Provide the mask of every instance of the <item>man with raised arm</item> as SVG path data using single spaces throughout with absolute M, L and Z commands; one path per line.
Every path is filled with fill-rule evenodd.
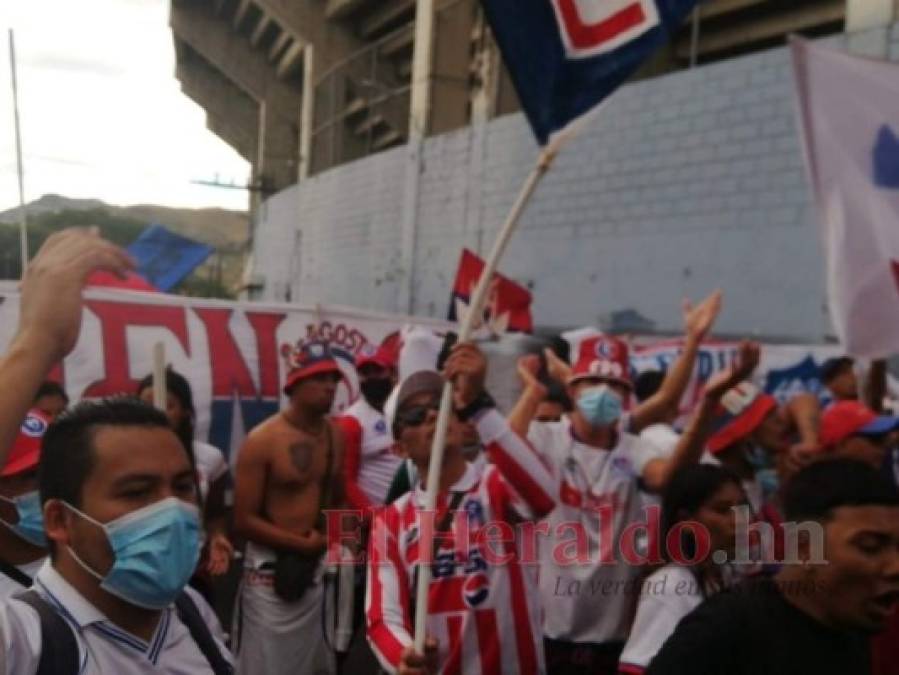
M 50 236 L 29 264 L 21 285 L 19 324 L 15 335 L 6 353 L 0 360 L 0 466 L 4 463 L 7 454 L 12 445 L 41 385 L 52 368 L 75 347 L 80 331 L 83 302 L 82 291 L 88 276 L 95 270 L 103 270 L 122 276 L 135 265 L 126 252 L 100 237 L 98 228 L 71 228 Z

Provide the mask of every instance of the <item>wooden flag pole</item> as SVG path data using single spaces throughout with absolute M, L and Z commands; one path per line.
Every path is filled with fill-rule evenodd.
M 166 370 L 165 351 L 165 344 L 161 341 L 154 344 L 153 351 L 153 377 L 152 381 L 153 401 L 154 407 L 164 412 L 166 412 L 167 404 Z
M 458 339 L 460 343 L 468 341 L 483 311 L 491 280 L 495 272 L 525 208 L 540 181 L 550 168 L 557 152 L 557 147 L 543 148 L 537 163 L 527 178 L 492 248 L 462 324 Z M 443 389 L 429 463 L 424 510 L 432 513 L 435 509 L 448 426 L 452 405 L 453 388 L 451 382 L 446 382 Z M 428 591 L 431 580 L 431 560 L 421 547 L 421 557 L 427 564 L 419 563 L 418 574 L 418 583 L 416 595 L 414 647 L 417 652 L 423 654 L 426 635 L 427 603 Z

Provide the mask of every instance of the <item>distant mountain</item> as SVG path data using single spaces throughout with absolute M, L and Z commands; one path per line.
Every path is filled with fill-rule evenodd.
M 27 204 L 26 211 L 29 217 L 33 217 L 65 211 L 104 211 L 110 215 L 151 224 L 160 224 L 176 232 L 211 245 L 219 249 L 235 249 L 245 244 L 249 235 L 249 218 L 248 213 L 214 208 L 198 209 L 176 208 L 155 205 L 115 206 L 96 199 L 75 199 L 49 193 Z M 18 224 L 19 208 L 13 208 L 5 211 L 0 211 L 0 224 Z
M 216 252 L 180 286 L 176 292 L 203 297 L 233 297 L 241 281 L 249 233 L 249 218 L 247 213 L 218 209 L 183 209 L 152 205 L 121 207 L 90 199 L 72 199 L 57 195 L 46 195 L 26 205 L 29 223 L 29 249 L 33 254 L 50 234 L 66 227 L 97 225 L 104 237 L 122 246 L 131 244 L 149 224 L 160 224 L 175 232 L 210 245 Z M 18 237 L 18 208 L 0 212 L 0 278 L 14 279 L 20 276 Z

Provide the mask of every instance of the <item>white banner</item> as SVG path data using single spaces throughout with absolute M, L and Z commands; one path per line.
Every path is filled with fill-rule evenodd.
M 400 377 L 422 367 L 432 367 L 442 341 L 439 336 L 456 326 L 448 322 L 383 314 L 350 308 L 222 301 L 126 291 L 93 289 L 86 292 L 86 309 L 77 346 L 50 378 L 60 381 L 73 399 L 135 392 L 138 381 L 152 371 L 152 346 L 159 340 L 165 345 L 167 362 L 191 382 L 197 414 L 197 436 L 221 448 L 231 459 L 247 431 L 285 404 L 281 388 L 287 374 L 283 354 L 300 340 L 317 339 L 328 343 L 338 357 L 346 378 L 338 393 L 335 409 L 341 410 L 358 396 L 358 380 L 351 361 L 364 347 L 376 345 L 393 332 L 403 331 L 404 348 L 400 358 Z M 782 401 L 800 391 L 820 392 L 818 369 L 825 359 L 840 354 L 838 347 L 819 345 L 764 345 L 756 381 Z M 491 361 L 488 386 L 504 411 L 511 408 L 521 388 L 514 367 L 519 354 L 536 351 L 541 341 L 530 336 L 509 335 L 481 344 Z M 736 342 L 709 341 L 703 345 L 681 408 L 691 409 L 709 375 L 729 365 L 736 351 Z M 630 340 L 632 375 L 654 369 L 666 370 L 680 353 L 681 341 L 645 337 Z M 0 353 L 5 351 L 17 324 L 20 299 L 14 283 L 0 283 Z M 597 332 L 594 328 L 566 334 L 581 339 Z
M 837 335 L 849 354 L 869 358 L 889 357 L 899 351 L 899 167 L 899 69 L 895 63 L 852 56 L 796 38 L 792 42 L 802 132 L 809 175 L 818 209 L 825 256 L 830 311 Z
M 228 454 L 234 451 L 248 430 L 273 413 L 285 402 L 281 390 L 286 374 L 284 352 L 299 341 L 314 338 L 328 343 L 335 352 L 346 377 L 338 393 L 336 408 L 341 410 L 358 395 L 358 380 L 351 361 L 367 344 L 376 346 L 387 336 L 410 323 L 431 331 L 443 332 L 454 327 L 442 321 L 394 316 L 338 307 L 215 301 L 172 295 L 93 289 L 86 291 L 86 305 L 80 338 L 74 350 L 50 377 L 61 382 L 73 399 L 135 392 L 138 381 L 152 372 L 152 345 L 160 340 L 165 346 L 167 362 L 191 382 L 197 414 L 196 425 L 198 438 L 207 439 Z M 19 296 L 13 284 L 0 284 L 0 353 L 5 352 L 18 322 Z
M 809 345 L 763 344 L 760 363 L 753 378 L 758 385 L 782 402 L 801 392 L 810 392 L 826 398 L 819 377 L 820 366 L 828 359 L 842 354 L 840 347 L 833 345 Z M 696 405 L 705 383 L 711 375 L 727 367 L 735 358 L 739 343 L 734 341 L 722 341 L 710 339 L 703 343 L 698 353 L 693 373 L 681 403 L 681 413 L 687 413 Z M 632 336 L 623 338 L 629 345 L 630 353 L 631 374 L 634 379 L 642 372 L 654 370 L 666 371 L 678 357 L 682 348 L 682 339 L 667 339 L 649 336 Z M 566 332 L 562 336 L 569 344 L 571 361 L 575 360 L 583 342 L 603 334 L 598 329 L 589 327 Z

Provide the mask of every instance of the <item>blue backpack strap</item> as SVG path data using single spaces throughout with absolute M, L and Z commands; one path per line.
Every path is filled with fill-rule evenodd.
M 192 598 L 186 592 L 182 592 L 175 600 L 175 606 L 180 619 L 188 629 L 192 638 L 206 659 L 215 675 L 233 675 L 234 668 L 223 655 L 208 626 Z
M 79 675 L 80 668 L 78 644 L 74 631 L 67 621 L 41 596 L 33 590 L 28 590 L 13 597 L 30 606 L 38 615 L 41 627 L 41 653 L 36 675 Z

